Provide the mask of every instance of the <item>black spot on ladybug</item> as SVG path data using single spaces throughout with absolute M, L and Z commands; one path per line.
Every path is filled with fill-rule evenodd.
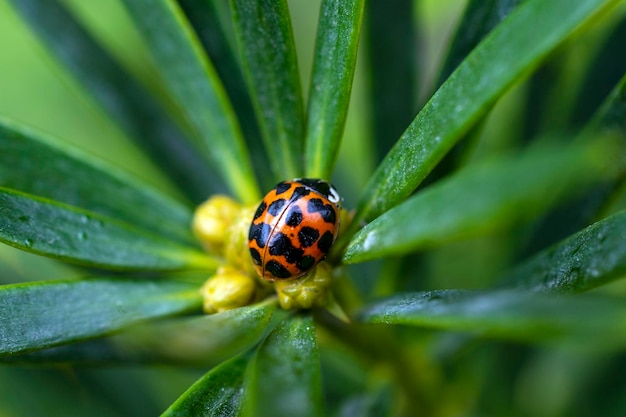
M 261 265 L 262 263 L 262 261 L 260 253 L 254 248 L 249 248 L 252 259 L 253 257 L 253 262 L 257 265 Z
M 285 192 L 289 189 L 291 188 L 291 184 L 287 182 L 281 182 L 275 187 L 275 191 L 277 195 L 281 194 Z
M 276 216 L 280 214 L 287 200 L 283 199 L 277 199 L 270 204 L 268 208 L 268 213 L 269 213 L 274 216 Z
M 254 220 L 258 219 L 263 213 L 267 207 L 267 205 L 265 201 L 263 201 L 259 206 L 256 211 L 253 220 Z
M 298 233 L 298 239 L 302 247 L 307 248 L 311 246 L 316 242 L 319 237 L 319 231 L 314 228 L 308 226 L 304 226 Z
M 307 188 L 303 186 L 299 186 L 297 187 L 296 187 L 292 195 L 293 200 L 305 197 L 311 193 L 311 191 Z
M 291 277 L 291 273 L 282 265 L 278 262 L 274 260 L 271 260 L 266 263 L 265 268 L 268 271 L 275 277 L 278 278 L 287 278 Z
M 309 213 L 314 213 L 316 212 L 320 214 L 324 221 L 328 223 L 335 224 L 336 220 L 335 210 L 333 208 L 330 204 L 324 204 L 322 199 L 313 198 L 308 201 L 308 208 Z
M 293 264 L 301 260 L 304 254 L 303 250 L 293 246 L 291 241 L 284 233 L 276 232 L 273 236 L 270 242 L 269 247 L 269 251 L 270 255 L 279 256 L 284 256 L 288 263 Z
M 315 179 L 302 179 L 298 181 L 298 182 L 314 190 L 318 193 L 326 197 L 326 196 L 330 195 L 330 186 L 327 182 Z
M 270 234 L 271 230 L 270 226 L 268 224 L 264 223 L 255 224 L 253 223 L 250 228 L 249 233 L 249 241 L 256 240 L 258 246 L 261 248 L 265 247 Z
M 301 271 L 305 271 L 309 269 L 314 266 L 316 262 L 314 257 L 309 255 L 305 256 L 301 259 L 301 260 L 296 263 L 296 265 Z
M 302 222 L 303 218 L 302 212 L 298 206 L 293 206 L 289 211 L 287 215 L 287 218 L 286 223 L 288 226 L 295 227 L 297 226 Z
M 333 235 L 330 231 L 326 231 L 321 237 L 319 240 L 317 244 L 319 249 L 325 254 L 329 251 L 333 243 Z

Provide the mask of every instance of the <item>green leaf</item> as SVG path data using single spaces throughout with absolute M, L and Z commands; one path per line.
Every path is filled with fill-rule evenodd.
M 278 181 L 298 177 L 301 171 L 301 166 L 304 117 L 301 91 L 296 54 L 290 18 L 286 0 L 261 0 L 257 1 L 239 0 L 230 0 L 236 36 L 250 93 L 269 158 L 272 171 Z
M 139 29 L 142 33 L 161 72 L 161 76 L 183 115 L 192 128 L 201 148 L 210 158 L 214 166 L 235 195 L 245 204 L 258 203 L 260 196 L 248 156 L 235 115 L 221 83 L 211 63 L 203 51 L 196 37 L 176 2 L 172 0 L 123 0 Z
M 626 213 L 624 211 L 592 225 L 554 246 L 538 254 L 514 269 L 504 277 L 503 282 L 505 287 L 516 287 L 541 292 L 556 292 L 560 293 L 581 292 L 597 287 L 617 279 L 623 278 L 626 274 Z
M 154 364 L 173 364 L 185 366 L 213 366 L 252 347 L 281 320 L 285 317 L 286 312 L 277 309 L 275 299 L 261 304 L 240 308 L 217 314 L 189 317 L 180 317 L 144 323 L 129 327 L 112 336 L 68 345 L 59 346 L 5 359 L 12 363 L 37 363 L 54 364 L 65 363 L 87 365 Z
M 516 10 L 481 42 L 440 88 L 417 116 L 378 168 L 369 183 L 357 209 L 353 229 L 365 220 L 374 218 L 396 205 L 408 196 L 452 147 L 511 85 L 526 75 L 583 23 L 615 4 L 616 0 L 581 0 L 573 3 L 569 0 L 528 0 Z
M 165 417 L 204 416 L 237 417 L 241 406 L 245 370 L 250 360 L 250 355 L 244 355 L 234 358 L 220 365 L 212 370 L 195 383 L 161 415 Z
M 161 169 L 165 170 L 176 184 L 180 188 L 195 202 L 201 202 L 216 186 L 213 172 L 208 169 L 208 165 L 163 108 L 157 104 L 156 99 L 101 46 L 76 20 L 61 2 L 42 0 L 12 0 L 13 6 L 52 53 L 92 95 L 99 104 L 124 130 L 127 134 L 147 151 Z
M 376 161 L 381 160 L 414 117 L 418 101 L 418 80 L 421 70 L 418 64 L 419 60 L 418 29 L 416 23 L 415 2 L 403 0 L 388 0 L 384 1 L 367 1 L 366 19 L 367 23 L 367 51 L 366 56 L 369 62 L 370 80 L 371 85 L 370 94 L 371 115 L 373 126 L 374 145 L 376 149 Z
M 191 318 L 177 318 L 166 321 L 142 324 L 111 338 L 111 342 L 120 350 L 127 354 L 135 355 L 140 358 L 187 364 L 215 364 L 246 350 L 258 342 L 261 337 L 272 329 L 287 314 L 282 310 L 278 310 L 275 298 L 264 303 L 240 308 L 217 314 Z M 161 342 L 167 340 L 166 344 Z
M 98 214 L 61 203 L 0 187 L 0 241 L 23 250 L 85 265 L 114 269 L 166 270 L 195 269 L 212 269 L 217 267 L 218 261 L 197 249 L 179 244 L 137 228 L 131 224 L 114 220 Z
M 533 233 L 525 239 L 524 247 L 520 252 L 520 259 L 524 258 L 529 254 L 534 254 L 579 231 L 593 222 L 610 214 L 613 202 L 617 200 L 626 179 L 626 159 L 624 152 L 615 152 L 622 158 L 611 158 L 610 163 L 622 174 L 604 180 L 588 190 L 580 197 L 567 204 L 552 211 L 533 227 Z M 625 144 L 626 135 L 626 95 L 623 90 L 626 85 L 626 76 L 615 88 L 606 99 L 591 121 L 587 122 L 579 139 L 590 140 L 600 132 L 616 133 Z
M 323 412 L 320 369 L 314 323 L 311 316 L 296 316 L 282 322 L 264 341 L 259 347 L 254 358 L 249 366 L 244 387 L 243 416 L 274 417 L 289 417 L 322 416 Z
M 493 28 L 497 26 L 516 6 L 525 0 L 470 0 L 467 5 L 461 22 L 452 41 L 446 58 L 439 76 L 438 88 L 460 64 L 463 60 Z
M 488 290 L 482 291 L 460 290 L 442 290 L 397 295 L 373 304 L 359 313 L 358 317 L 360 321 L 370 323 L 399 324 L 475 333 L 485 336 L 527 341 L 541 340 L 550 341 L 564 340 L 578 342 L 585 347 L 623 346 L 626 341 L 626 304 L 620 299 L 586 295 L 558 296 L 518 290 Z
M 340 144 L 346 119 L 357 55 L 364 4 L 364 0 L 323 0 L 321 7 L 311 85 L 307 111 L 307 115 L 305 160 L 306 164 L 306 177 L 330 179 Z
M 598 129 L 615 130 L 626 134 L 626 75 L 625 75 L 605 100 L 592 119 L 588 124 L 586 128 L 589 130 Z
M 0 286 L 0 355 L 13 354 L 100 336 L 141 321 L 152 318 L 193 311 L 199 308 L 201 301 L 196 287 L 190 284 L 171 281 L 92 279 L 91 280 L 43 282 Z
M 352 263 L 374 259 L 389 255 L 397 255 L 454 241 L 482 235 L 506 228 L 539 215 L 563 199 L 581 191 L 595 182 L 615 174 L 611 163 L 613 155 L 621 151 L 603 141 L 583 146 L 538 146 L 523 154 L 512 154 L 472 166 L 422 191 L 379 217 L 356 234 L 345 252 L 344 261 Z
M 153 232 L 194 246 L 196 241 L 191 234 L 191 210 L 181 203 L 170 198 L 128 174 L 122 170 L 59 140 L 52 138 L 0 119 L 0 186 L 13 189 L 78 207 L 105 216 L 132 224 L 146 231 Z
M 237 115 L 258 179 L 263 189 L 269 189 L 275 185 L 275 180 L 267 168 L 269 164 L 253 106 L 240 63 L 236 55 L 231 13 L 228 2 L 220 0 L 179 0 L 180 5 L 192 25 L 209 57 L 214 64 L 217 72 L 232 103 L 234 110 Z
M 616 84 L 623 83 L 623 78 L 626 73 L 626 57 L 621 52 L 623 45 L 623 40 L 626 36 L 626 20 L 622 19 L 616 25 L 603 43 L 597 45 L 593 54 L 588 59 L 589 67 L 585 76 L 581 81 L 579 91 L 574 100 L 568 126 L 577 127 L 587 122 L 605 98 L 614 88 Z M 626 124 L 626 117 L 624 117 L 624 108 L 622 108 L 621 120 L 622 126 Z

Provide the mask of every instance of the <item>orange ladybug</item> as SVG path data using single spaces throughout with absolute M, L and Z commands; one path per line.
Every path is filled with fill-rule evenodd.
M 264 279 L 270 281 L 292 279 L 303 275 L 325 258 L 336 239 L 340 226 L 339 209 L 340 197 L 335 188 L 327 182 L 319 179 L 298 178 L 293 180 L 281 182 L 265 196 L 256 211 L 249 230 L 248 244 L 250 253 L 258 274 Z

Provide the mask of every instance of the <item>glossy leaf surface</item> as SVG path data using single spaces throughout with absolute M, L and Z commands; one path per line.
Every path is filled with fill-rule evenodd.
M 255 168 L 255 173 L 262 189 L 268 189 L 276 183 L 270 172 L 267 168 L 269 164 L 253 106 L 235 46 L 231 15 L 232 11 L 228 7 L 228 2 L 221 0 L 180 0 L 179 3 L 197 34 L 198 38 L 215 68 L 231 101 L 233 109 L 237 115 L 248 150 Z
M 235 30 L 245 75 L 273 173 L 277 181 L 300 177 L 304 121 L 304 115 L 300 82 L 290 17 L 286 0 L 261 0 L 257 1 L 231 0 L 231 5 Z
M 189 246 L 185 246 L 140 229 L 128 223 L 122 222 L 65 204 L 0 187 L 0 241 L 23 250 L 85 265 L 114 269 L 169 270 L 190 269 L 214 269 L 218 262 L 199 250 Z
M 364 220 L 373 219 L 405 199 L 412 192 L 443 157 L 486 111 L 507 88 L 537 66 L 541 60 L 566 39 L 574 29 L 600 12 L 615 4 L 615 0 L 586 0 L 573 3 L 569 0 L 556 0 L 548 2 L 541 0 L 528 0 L 518 8 L 480 43 L 433 96 L 409 126 L 378 168 L 369 183 L 358 207 L 355 225 Z
M 567 147 L 545 146 L 532 149 L 523 154 L 509 155 L 469 167 L 450 178 L 432 185 L 373 221 L 356 234 L 343 257 L 348 262 L 353 263 L 430 247 L 457 240 L 484 235 L 531 219 L 572 194 L 579 193 L 594 182 L 616 174 L 612 162 L 614 153 L 620 149 L 600 142 L 594 145 Z
M 606 297 L 550 295 L 518 290 L 488 290 L 482 291 L 460 290 L 443 290 L 427 292 L 397 295 L 381 301 L 363 310 L 359 316 L 359 320 L 370 323 L 399 324 L 475 333 L 486 336 L 517 340 L 548 340 L 570 339 L 585 343 L 588 347 L 608 345 L 623 346 L 626 341 L 626 306 L 618 299 Z M 588 340 L 591 335 L 595 340 Z
M 183 366 L 213 366 L 253 346 L 285 316 L 285 312 L 278 310 L 274 300 L 260 304 L 244 307 L 217 314 L 189 317 L 179 317 L 144 323 L 129 327 L 109 337 L 56 347 L 4 359 L 13 363 L 41 363 L 52 364 L 67 363 L 94 366 L 128 364 L 173 364 Z
M 295 316 L 284 321 L 270 334 L 259 347 L 249 367 L 244 386 L 245 390 L 243 416 L 268 417 L 298 417 L 323 416 L 320 368 L 314 322 L 310 316 Z
M 469 0 L 454 37 L 452 41 L 446 58 L 439 76 L 438 88 L 445 80 L 463 60 L 480 42 L 491 30 L 495 27 L 519 4 L 524 0 Z
M 208 416 L 235 417 L 239 415 L 243 393 L 244 374 L 251 355 L 243 355 L 230 360 L 213 369 L 193 385 L 161 415 L 167 417 Z
M 305 156 L 307 177 L 330 179 L 343 133 L 347 113 L 356 61 L 364 4 L 364 0 L 324 0 L 321 7 L 316 44 L 315 58 L 307 111 L 306 146 Z
M 130 280 L 101 279 L 76 281 L 56 281 L 0 286 L 0 355 L 13 354 L 76 341 L 103 335 L 147 319 L 177 314 L 197 310 L 200 306 L 200 298 L 194 285 L 170 281 Z
M 622 212 L 598 222 L 577 233 L 554 246 L 538 254 L 514 269 L 503 278 L 503 286 L 527 289 L 540 292 L 555 292 L 559 293 L 582 292 L 626 276 L 626 212 Z
M 178 5 L 173 0 L 124 0 L 126 6 L 143 35 L 160 70 L 167 87 L 193 131 L 199 146 L 208 156 L 213 165 L 219 172 L 234 194 L 244 203 L 256 203 L 260 197 L 249 159 L 233 109 L 212 65 L 202 49 L 196 37 Z
M 195 246 L 195 240 L 191 234 L 191 209 L 179 202 L 170 198 L 128 174 L 121 169 L 61 141 L 27 129 L 6 121 L 0 121 L 0 186 L 13 189 L 78 207 L 105 216 L 132 224 L 148 232 L 156 233 Z
M 72 15 L 61 2 L 44 0 L 13 0 L 13 5 L 38 36 L 52 55 L 62 63 L 130 137 L 147 151 L 161 169 L 168 173 L 172 179 L 187 195 L 194 202 L 202 201 L 217 186 L 212 170 L 206 169 L 208 165 L 183 131 L 157 102 L 155 98 L 106 50 L 97 41 Z

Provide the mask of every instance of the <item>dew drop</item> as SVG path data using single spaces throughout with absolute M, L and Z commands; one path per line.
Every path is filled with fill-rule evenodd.
M 78 239 L 81 240 L 86 240 L 87 238 L 87 233 L 85 232 L 79 232 L 78 235 Z
M 32 239 L 28 238 L 24 240 L 24 243 L 25 247 L 30 248 L 33 246 L 34 242 Z
M 85 224 L 87 224 L 89 221 L 89 217 L 86 215 L 82 215 L 80 218 L 80 223 Z

